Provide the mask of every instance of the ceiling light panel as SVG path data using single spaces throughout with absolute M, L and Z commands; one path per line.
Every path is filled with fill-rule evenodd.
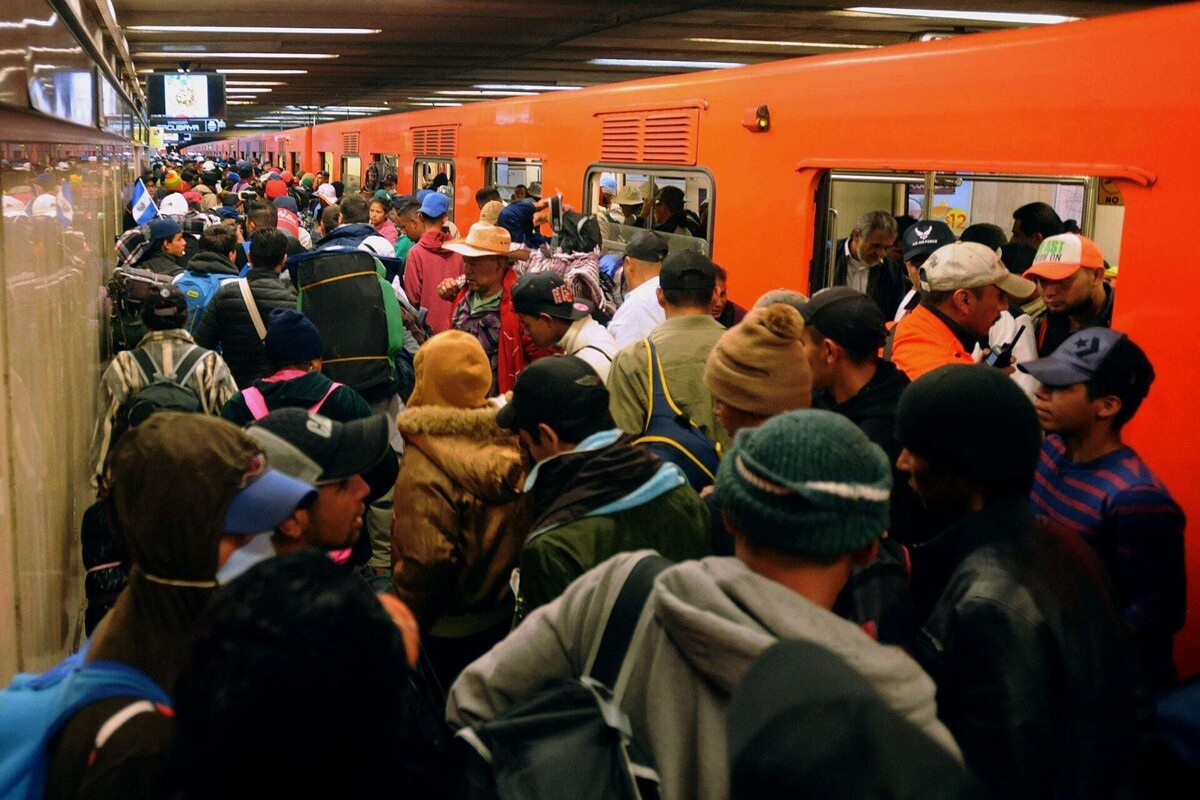
M 613 66 L 636 67 L 655 69 L 718 69 L 747 66 L 743 63 L 712 61 L 704 61 L 653 59 L 598 58 L 589 60 L 588 63 L 600 66 Z
M 537 93 L 553 91 L 569 91 L 584 88 L 580 86 L 568 85 L 548 85 L 526 84 L 475 84 L 473 88 L 483 90 L 509 90 L 521 92 L 525 91 Z
M 850 7 L 845 11 L 863 14 L 974 22 L 987 22 L 1017 25 L 1035 25 L 1056 24 L 1078 20 L 1080 18 L 1062 15 L 1006 12 L 968 11 L 956 10 L 877 7 Z
M 689 42 L 761 46 L 788 47 L 824 49 L 873 49 L 879 45 L 848 44 L 823 42 L 774 41 L 768 40 L 709 38 L 693 37 L 684 39 Z
M 247 68 L 220 68 L 215 71 L 220 74 L 231 75 L 299 75 L 308 74 L 308 70 L 302 69 L 269 69 Z
M 164 58 L 179 61 L 185 57 L 197 60 L 220 59 L 240 59 L 309 60 L 332 59 L 340 58 L 340 54 L 332 53 L 296 53 L 274 52 L 214 52 L 187 50 L 168 52 L 133 52 L 133 58 Z M 269 71 L 263 74 L 280 74 L 273 71 Z
M 328 35 L 361 35 L 382 33 L 382 29 L 357 28 L 284 27 L 226 26 L 213 26 L 205 25 L 202 30 L 206 33 L 229 34 L 267 34 Z M 197 28 L 193 26 L 156 25 L 136 25 L 127 27 L 126 30 L 136 32 L 177 33 L 196 34 Z

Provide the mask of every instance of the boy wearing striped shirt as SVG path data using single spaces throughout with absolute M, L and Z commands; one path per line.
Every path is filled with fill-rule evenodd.
M 1173 683 L 1176 677 L 1172 654 L 1172 637 L 1183 625 L 1185 609 L 1184 514 L 1163 483 L 1122 439 L 1122 427 L 1132 418 L 1148 392 L 1155 373 L 1145 353 L 1125 335 L 1112 329 L 1093 327 L 1076 331 L 1049 356 L 1019 366 L 1041 382 L 1033 399 L 1040 423 L 1046 433 L 1031 495 L 1033 511 L 1073 531 L 1094 547 L 1110 573 L 1118 605 L 1135 632 L 1149 685 L 1159 690 Z

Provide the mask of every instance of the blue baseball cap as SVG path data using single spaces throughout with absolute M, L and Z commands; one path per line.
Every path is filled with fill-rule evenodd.
M 1031 375 L 1044 385 L 1051 387 L 1065 387 L 1091 380 L 1100 372 L 1105 360 L 1128 338 L 1122 333 L 1109 328 L 1093 327 L 1076 331 L 1048 356 L 1017 365 L 1020 370 Z
M 242 487 L 234 497 L 224 519 L 225 532 L 236 534 L 254 534 L 272 531 L 298 508 L 305 507 L 315 501 L 318 492 L 312 485 L 292 477 L 280 471 L 266 467 L 266 458 L 257 457 L 261 465 L 244 476 Z
M 426 216 L 435 219 L 447 214 L 450 202 L 446 196 L 436 192 L 431 192 L 423 198 L 420 212 Z

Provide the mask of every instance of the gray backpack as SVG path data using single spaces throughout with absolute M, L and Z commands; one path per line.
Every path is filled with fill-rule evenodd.
M 556 682 L 534 695 L 515 704 L 490 722 L 458 731 L 456 740 L 470 746 L 460 748 L 464 757 L 464 796 L 478 800 L 647 800 L 658 797 L 659 780 L 651 759 L 633 741 L 629 721 L 610 688 L 615 686 L 637 623 L 657 575 L 672 563 L 656 553 L 640 559 L 626 580 L 607 620 L 593 664 L 586 675 L 577 680 Z

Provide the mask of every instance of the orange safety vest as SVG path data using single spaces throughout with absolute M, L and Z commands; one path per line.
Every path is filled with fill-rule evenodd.
M 895 365 L 914 381 L 926 373 L 946 364 L 975 364 L 971 353 L 967 352 L 953 332 L 940 318 L 924 306 L 918 306 L 896 325 L 892 353 L 892 359 Z

